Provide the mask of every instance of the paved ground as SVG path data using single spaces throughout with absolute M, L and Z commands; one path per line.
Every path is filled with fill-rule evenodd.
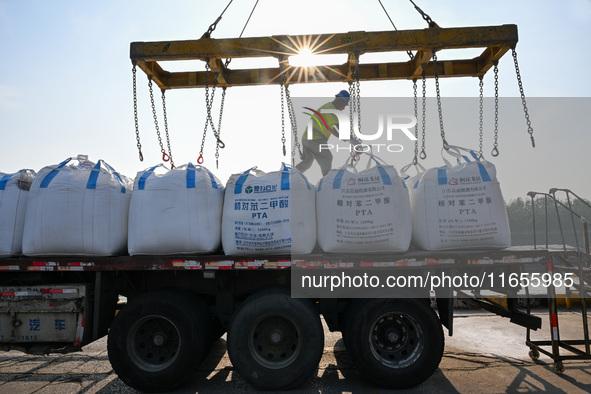
M 426 393 L 446 392 L 457 393 L 546 392 L 557 393 L 591 393 L 591 361 L 565 361 L 566 371 L 562 376 L 552 372 L 552 360 L 543 356 L 535 364 L 528 356 L 529 349 L 524 345 L 525 329 L 511 324 L 505 319 L 488 314 L 469 312 L 460 312 L 454 322 L 454 337 L 446 337 L 446 349 L 440 367 L 431 378 L 416 388 L 411 392 Z M 67 355 L 31 356 L 16 352 L 0 353 L 0 393 L 138 393 L 118 379 L 110 367 L 106 351 L 106 339 L 104 338 L 84 348 L 84 352 Z M 390 391 L 375 389 L 367 385 L 358 374 L 346 352 L 340 334 L 326 331 L 325 351 L 316 376 L 297 391 L 307 393 L 385 393 Z M 233 371 L 226 352 L 226 342 L 223 336 L 214 346 L 209 356 L 189 383 L 174 393 L 241 392 L 255 392 L 252 388 Z M 581 317 L 579 313 L 565 312 L 559 316 L 562 339 L 582 338 Z M 543 329 L 533 339 L 548 339 L 548 314 L 540 313 L 543 319 Z

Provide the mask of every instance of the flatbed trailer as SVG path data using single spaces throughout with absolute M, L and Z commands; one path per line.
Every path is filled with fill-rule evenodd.
M 363 376 L 377 386 L 401 388 L 417 385 L 429 377 L 439 365 L 444 347 L 443 325 L 452 336 L 454 297 L 463 294 L 480 307 L 509 318 L 514 322 L 530 329 L 541 328 L 541 319 L 518 310 L 515 299 L 521 286 L 501 286 L 487 280 L 494 276 L 552 272 L 553 257 L 560 253 L 537 249 L 510 248 L 496 251 L 454 251 L 436 252 L 410 251 L 404 254 L 362 255 L 313 254 L 304 256 L 230 256 L 226 255 L 77 257 L 72 256 L 0 258 L 0 349 L 5 350 L 19 349 L 28 352 L 70 352 L 108 334 L 109 357 L 115 371 L 123 381 L 135 388 L 146 391 L 167 390 L 184 382 L 207 353 L 210 344 L 227 331 L 229 355 L 236 370 L 258 389 L 290 389 L 302 384 L 317 368 L 323 349 L 324 336 L 320 318 L 321 314 L 331 331 L 341 331 L 348 351 Z M 429 286 L 417 287 L 410 293 L 393 288 L 377 292 L 365 287 L 356 292 L 328 294 L 328 289 L 314 289 L 320 293 L 298 295 L 294 285 L 303 275 L 336 275 L 384 274 L 424 278 L 444 274 L 455 277 L 469 275 L 491 283 L 432 290 Z M 505 307 L 487 299 L 486 291 L 507 294 L 510 303 Z

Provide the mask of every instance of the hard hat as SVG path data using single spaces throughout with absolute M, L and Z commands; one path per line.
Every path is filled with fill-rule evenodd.
M 350 97 L 350 96 L 349 92 L 345 90 L 341 90 L 340 92 L 335 95 L 335 97 L 342 98 L 348 101 L 349 101 Z

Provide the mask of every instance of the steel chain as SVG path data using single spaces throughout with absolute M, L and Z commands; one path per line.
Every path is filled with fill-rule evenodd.
M 443 120 L 442 111 L 441 98 L 440 94 L 439 79 L 437 67 L 437 57 L 435 49 L 433 52 L 434 72 L 436 91 L 438 111 L 440 128 L 440 132 L 443 144 L 444 149 L 448 150 L 448 144 L 446 140 L 445 135 Z
M 483 102 L 484 98 L 483 94 L 484 94 L 483 90 L 484 84 L 483 80 L 483 76 L 480 76 L 479 79 L 479 133 L 479 157 L 482 158 L 483 156 Z
M 349 89 L 348 87 L 349 93 L 349 110 L 350 132 L 350 138 L 352 139 L 354 136 L 354 117 L 355 95 L 355 91 L 353 87 L 353 82 L 349 82 Z
M 415 137 L 414 154 L 413 163 L 415 166 L 418 162 L 418 109 L 417 86 L 417 80 L 413 78 L 413 84 L 414 106 L 414 111 L 415 121 L 417 121 L 417 124 L 415 124 Z
M 428 14 L 427 14 L 420 8 L 415 4 L 413 0 L 410 0 L 410 1 L 418 12 L 419 12 L 422 17 L 429 25 L 430 26 L 434 25 L 435 23 Z
M 292 139 L 293 139 L 292 143 L 293 145 L 291 154 L 292 156 L 292 165 L 295 165 L 295 153 L 297 149 L 301 160 L 303 156 L 297 133 L 297 121 L 295 111 L 289 90 L 289 86 L 285 86 L 285 94 L 288 107 L 288 112 L 290 120 L 292 131 Z
M 357 69 L 356 84 L 356 98 L 357 102 L 356 106 L 358 119 L 358 132 L 361 133 L 361 112 L 360 91 L 359 70 L 360 69 Z
M 171 169 L 174 169 L 175 167 L 171 151 L 171 147 L 169 133 L 168 129 L 167 114 L 166 106 L 165 93 L 165 89 L 161 90 L 162 94 L 163 114 L 164 125 L 165 129 L 165 133 L 168 151 L 168 155 L 171 165 Z
M 137 103 L 137 99 L 136 76 L 136 63 L 134 60 L 133 63 L 132 71 L 133 77 L 133 97 L 134 117 L 135 129 L 137 146 L 139 155 L 139 160 L 143 162 L 143 155 L 141 150 L 141 146 L 139 130 L 138 114 Z
M 199 158 L 197 159 L 198 164 L 202 164 L 204 160 L 203 156 L 203 152 L 207 131 L 208 124 L 209 124 L 216 139 L 216 168 L 218 164 L 219 150 L 225 148 L 225 144 L 220 140 L 220 131 L 216 130 L 211 113 L 211 111 L 214 101 L 217 84 L 217 73 L 214 78 L 211 95 L 211 98 L 209 94 L 209 77 L 211 73 L 209 63 L 209 58 L 205 58 L 206 77 L 205 96 L 207 116 L 206 117 Z M 223 104 L 222 102 L 220 113 L 219 126 L 221 126 L 221 121 L 223 113 Z M 222 94 L 224 97 L 225 90 Z
M 221 140 L 220 138 L 221 136 L 221 129 L 223 113 L 225 100 L 226 91 L 226 87 L 223 87 L 222 93 L 222 97 L 220 107 L 220 113 L 218 123 L 217 133 L 216 140 L 216 150 L 215 154 L 216 162 L 216 169 L 218 168 L 219 158 L 219 149 L 222 148 L 222 150 L 225 146 Z
M 209 75 L 210 71 L 209 64 L 209 58 L 205 58 L 205 66 L 206 70 L 205 75 L 205 92 L 206 110 L 208 114 L 210 113 L 209 98 Z M 201 144 L 199 155 L 197 162 L 199 164 L 203 164 L 204 161 L 203 154 L 207 131 L 208 119 L 207 114 L 206 117 L 203 134 Z
M 423 66 L 422 77 L 422 141 L 421 152 L 419 157 L 423 160 L 427 158 L 426 149 L 426 71 Z
M 517 55 L 515 48 L 512 48 L 512 53 L 516 72 L 518 83 L 520 93 L 525 116 L 526 122 L 532 145 L 535 149 L 535 142 L 533 134 L 533 130 L 530 119 L 527 106 L 523 87 L 519 68 L 518 64 Z
M 150 99 L 153 118 L 157 135 L 159 145 L 161 149 L 162 157 L 162 161 L 169 161 L 169 157 L 164 148 L 162 140 L 159 126 L 157 116 L 154 99 L 152 77 L 148 75 L 148 83 Z
M 495 101 L 494 126 L 494 139 L 493 148 L 491 154 L 493 157 L 497 157 L 499 155 L 498 144 L 498 119 L 499 97 L 498 71 L 498 63 L 494 63 L 494 79 Z
M 285 116 L 284 111 L 285 113 L 284 104 L 284 92 L 285 86 L 284 86 L 286 78 L 284 73 L 281 79 L 280 89 L 281 111 L 281 139 L 283 150 L 283 156 L 286 156 L 286 149 L 285 142 L 286 144 L 285 129 Z

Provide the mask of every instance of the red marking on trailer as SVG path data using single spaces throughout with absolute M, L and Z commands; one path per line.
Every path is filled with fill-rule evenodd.
M 235 263 L 231 260 L 223 260 L 225 261 L 220 261 L 218 265 L 219 269 L 229 269 L 233 268 L 234 264 Z
M 233 261 L 229 260 L 224 260 L 226 261 L 214 261 L 206 262 L 205 265 L 205 269 L 215 269 L 213 270 L 220 269 L 231 269 L 233 266 Z
M 291 267 L 291 260 L 278 260 L 277 264 L 278 268 L 282 269 Z
M 237 269 L 257 269 L 261 267 L 264 263 L 264 261 L 260 260 L 253 260 L 249 261 L 236 261 L 233 266 Z
M 41 292 L 43 294 L 76 294 L 78 290 L 76 289 L 58 289 L 52 288 L 54 289 L 42 289 Z
M 7 266 L 0 266 L 0 270 L 5 271 L 16 271 L 20 270 L 20 266 L 16 265 L 11 265 Z
M 29 292 L 23 291 L 15 291 L 11 292 L 0 292 L 0 297 L 11 297 L 28 296 L 29 294 Z

